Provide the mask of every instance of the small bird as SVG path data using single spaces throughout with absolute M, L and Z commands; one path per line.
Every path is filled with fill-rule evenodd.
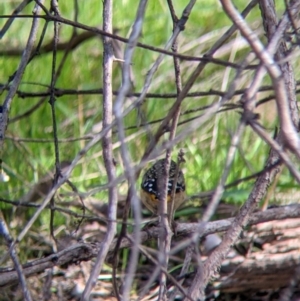
M 159 206 L 161 191 L 161 183 L 165 166 L 165 159 L 161 159 L 154 164 L 151 168 L 147 170 L 142 179 L 140 196 L 142 202 L 152 213 L 157 214 L 159 213 Z M 185 192 L 185 181 L 183 172 L 179 170 L 175 189 L 174 204 L 174 212 L 182 205 L 185 200 L 186 195 Z M 170 165 L 168 182 L 167 187 L 167 211 L 169 215 L 171 212 L 172 200 L 171 200 L 173 188 L 174 183 L 176 175 L 177 164 L 172 160 Z

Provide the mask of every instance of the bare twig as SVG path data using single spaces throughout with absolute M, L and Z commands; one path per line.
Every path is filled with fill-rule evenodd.
M 2 39 L 5 34 L 15 19 L 16 18 L 10 18 L 5 24 L 2 28 L 0 32 L 0 39 Z M 12 13 L 14 15 L 16 15 L 22 11 L 27 5 L 27 4 L 31 2 L 33 0 L 23 0 L 18 6 Z
M 224 9 L 241 32 L 246 39 L 257 56 L 262 62 L 264 66 L 267 70 L 271 77 L 273 84 L 280 122 L 281 126 L 282 136 L 285 144 L 300 158 L 300 141 L 294 125 L 291 119 L 290 108 L 287 96 L 286 89 L 281 70 L 274 60 L 272 55 L 278 47 L 272 48 L 273 44 L 269 43 L 268 52 L 255 34 L 238 12 L 230 0 L 221 0 Z M 299 1 L 293 1 L 290 7 L 289 13 L 293 15 L 300 11 L 300 5 Z M 281 39 L 283 32 L 277 31 L 276 37 L 271 40 Z M 284 28 L 286 28 L 289 21 L 287 13 L 285 15 L 285 21 Z M 284 19 L 283 18 L 281 24 L 284 23 Z
M 173 59 L 175 78 L 176 87 L 177 95 L 178 96 L 182 89 L 182 82 L 181 77 L 180 62 L 178 58 L 174 57 Z M 178 106 L 171 123 L 170 133 L 169 140 L 173 140 L 176 134 L 179 119 L 181 112 L 181 106 Z M 174 213 L 174 203 L 176 186 L 174 185 L 171 192 L 171 206 L 169 214 L 169 224 L 173 223 Z M 168 4 L 170 12 L 173 22 L 173 30 L 175 30 L 178 22 L 178 17 L 176 16 L 172 0 L 168 0 Z M 180 164 L 183 160 L 183 151 L 181 150 L 182 155 L 177 157 L 179 158 L 177 163 L 176 174 L 175 173 L 174 183 L 178 183 L 177 182 L 179 171 Z M 178 47 L 177 38 L 173 41 L 172 50 L 176 54 L 178 51 Z M 172 149 L 167 149 L 167 153 L 172 153 Z
M 201 220 L 205 222 L 209 220 L 213 215 L 216 209 L 223 194 L 225 188 L 225 184 L 232 164 L 234 159 L 235 153 L 243 133 L 246 125 L 245 120 L 241 119 L 236 131 L 231 140 L 231 145 L 228 151 L 223 173 L 215 190 L 209 204 L 202 217 Z M 229 87 L 228 91 L 235 91 L 234 87 L 246 65 L 247 65 L 250 58 L 249 55 L 242 64 L 240 70 L 236 74 L 235 78 Z
M 20 63 L 10 87 L 0 112 L 0 158 L 2 161 L 2 154 L 5 134 L 8 124 L 9 117 L 9 113 L 11 106 L 13 98 L 15 95 L 26 67 L 30 58 L 30 56 L 36 40 L 39 24 L 39 18 L 34 18 L 32 24 L 31 30 L 28 39 L 27 44 L 22 55 Z M 33 15 L 36 16 L 39 14 L 40 10 L 39 6 L 35 5 L 33 12 Z
M 200 74 L 203 70 L 207 63 L 208 62 L 202 61 L 198 65 L 192 73 L 182 90 L 179 94 L 176 101 L 173 105 L 168 114 L 164 119 L 156 133 L 154 138 L 154 142 L 151 144 L 149 146 L 145 153 L 145 158 L 151 152 L 156 142 L 164 131 L 166 126 L 174 115 L 178 107 L 186 96 L 194 83 Z M 213 55 L 217 50 L 230 36 L 237 28 L 233 25 L 223 36 L 218 42 L 214 44 L 209 52 L 205 54 L 205 58 L 212 59 Z M 246 16 L 252 8 L 257 4 L 257 0 L 253 0 L 247 7 L 244 12 Z M 214 114 L 216 108 L 218 108 L 218 104 L 213 108 L 211 108 L 211 112 L 207 112 L 206 118 L 203 122 L 211 117 L 211 113 Z M 196 126 L 199 127 L 200 125 L 197 121 L 194 126 L 190 128 L 192 132 Z M 179 136 L 177 140 L 180 140 Z M 186 133 L 183 134 L 186 135 Z
M 55 102 L 54 89 L 56 81 L 55 70 L 56 72 L 57 49 L 57 45 L 59 38 L 58 34 L 58 30 L 59 24 L 56 22 L 54 22 L 54 32 L 53 47 L 52 68 L 51 77 L 50 92 L 51 92 L 49 101 L 51 108 L 52 122 L 53 130 L 53 134 L 55 154 L 55 159 L 56 171 L 53 183 L 55 184 L 57 182 L 58 178 L 60 175 L 60 167 L 59 150 L 58 141 L 57 128 L 57 124 L 55 106 Z M 54 233 L 54 212 L 52 209 L 50 212 L 50 233 L 53 240 L 55 240 Z M 54 207 L 54 198 L 53 196 L 50 202 L 50 207 Z M 53 13 L 57 15 L 56 10 L 53 10 Z M 51 4 L 52 6 L 54 1 L 53 0 Z
M 123 103 L 132 86 L 131 80 L 131 63 L 136 46 L 141 33 L 147 2 L 147 0 L 140 1 L 135 20 L 126 50 L 125 50 L 122 78 L 122 87 L 121 87 L 114 105 L 114 114 L 115 114 L 118 131 L 119 139 L 121 143 L 121 152 L 122 158 L 125 168 L 125 173 L 129 183 L 130 190 L 127 197 L 131 197 L 130 202 L 132 206 L 134 214 L 135 225 L 134 230 L 134 245 L 131 254 L 124 283 L 122 294 L 124 300 L 130 300 L 130 293 L 138 260 L 140 239 L 141 211 L 141 207 L 135 186 L 136 180 L 136 174 L 132 167 L 132 163 L 126 143 L 126 139 L 123 121 Z
M 277 152 L 280 158 L 287 167 L 299 184 L 300 182 L 300 174 L 295 165 L 291 160 L 286 152 L 279 143 L 275 140 L 267 133 L 265 131 L 257 122 L 250 121 L 250 124 L 253 130 L 265 141 L 270 145 L 273 150 Z
M 103 88 L 96 89 L 98 88 L 92 89 L 65 89 L 56 87 L 54 91 L 56 97 L 59 97 L 67 95 L 94 95 L 103 94 Z M 191 92 L 186 95 L 187 98 L 193 97 L 208 96 L 214 96 L 212 95 L 220 96 L 224 96 L 226 92 L 220 90 L 214 89 L 210 89 L 207 91 L 201 91 Z M 23 91 L 19 89 L 17 92 L 18 96 L 22 98 L 32 98 L 46 96 L 50 96 L 49 90 L 44 91 L 40 92 L 33 92 Z M 178 95 L 177 91 L 176 93 L 147 93 L 146 96 L 147 99 L 151 98 L 158 99 L 173 99 Z M 272 86 L 266 85 L 262 85 L 264 86 L 259 86 L 258 92 L 265 92 L 269 91 L 272 92 L 273 90 Z M 234 95 L 239 95 L 244 94 L 246 89 L 239 89 L 235 91 Z M 131 96 L 139 97 L 142 93 L 136 92 L 128 94 Z M 26 82 L 29 84 L 48 87 L 49 86 L 36 83 Z M 118 91 L 114 90 L 112 95 L 118 95 Z M 299 86 L 299 80 L 296 84 Z M 240 69 L 240 65 L 239 67 L 235 69 Z M 247 69 L 247 66 L 244 67 Z
M 10 249 L 9 253 L 12 260 L 14 264 L 14 267 L 17 273 L 18 278 L 20 282 L 23 291 L 24 299 L 27 301 L 31 301 L 32 299 L 30 292 L 28 289 L 25 276 L 21 265 L 19 261 L 16 249 L 13 245 L 13 238 L 10 236 L 8 228 L 6 224 L 2 215 L 1 213 L 0 215 L 0 235 L 2 235 L 3 236 L 5 240 L 7 245 Z
M 183 101 L 184 97 L 179 99 L 179 96 L 171 109 L 172 113 L 171 115 L 171 111 L 165 118 L 156 133 L 153 140 L 152 140 L 144 154 L 143 159 L 147 158 L 157 143 L 157 142 L 163 133 L 166 126 L 173 117 L 177 110 L 178 115 L 178 109 Z M 176 40 L 181 30 L 183 30 L 184 26 L 188 19 L 194 5 L 196 1 L 195 0 L 191 0 L 185 8 L 180 19 L 178 21 L 171 37 L 165 46 L 165 50 L 166 49 L 170 48 Z M 153 76 L 164 57 L 161 53 L 160 55 L 148 73 L 147 77 L 145 81 L 144 87 L 140 97 L 139 97 L 137 101 L 140 102 L 144 100 L 147 91 L 150 85 Z
M 267 188 L 279 169 L 274 168 L 258 178 L 255 185 L 246 203 L 241 209 L 239 214 L 234 221 L 231 228 L 226 233 L 221 244 L 215 249 L 204 264 L 204 269 L 198 269 L 198 270 L 193 283 L 189 291 L 193 298 L 204 297 L 204 289 L 210 278 L 217 270 L 230 247 L 237 238 L 243 226 L 245 226 L 250 218 L 250 214 L 265 194 Z M 241 31 L 245 36 L 258 57 L 266 64 L 275 64 L 265 66 L 270 73 L 275 86 L 274 88 L 278 98 L 286 99 L 284 83 L 280 77 L 281 73 L 277 66 L 272 59 L 268 52 L 266 52 L 260 42 L 248 27 L 243 18 L 238 13 L 230 1 L 223 0 L 222 3 L 226 11 Z M 278 26 L 278 35 L 274 35 L 268 49 L 273 53 L 275 52 L 279 44 L 279 39 L 280 33 L 283 29 L 283 22 L 281 22 L 282 27 Z M 271 152 L 266 166 L 273 164 L 278 161 L 278 156 L 275 152 Z M 248 105 L 250 99 L 253 102 L 252 98 L 248 98 L 247 105 Z M 286 21 L 285 28 L 288 24 Z
M 287 46 L 285 41 L 283 38 L 275 55 L 276 60 L 280 63 L 280 68 L 282 72 L 286 88 L 290 111 L 290 118 L 293 123 L 295 128 L 297 129 L 299 124 L 299 116 L 298 112 L 297 101 L 295 93 L 295 79 L 293 69 L 290 60 L 285 60 L 288 54 Z M 276 32 L 278 24 L 276 12 L 275 7 L 275 2 L 268 0 L 260 1 L 260 7 L 262 14 L 264 27 L 269 41 L 272 41 L 273 36 Z M 288 21 L 293 27 L 295 29 L 294 25 L 294 20 L 296 15 L 295 12 L 296 7 L 295 6 L 295 1 L 286 7 L 286 17 Z M 280 25 L 283 23 L 282 21 Z
M 25 276 L 29 276 L 43 271 L 54 266 L 59 266 L 68 263 L 77 263 L 81 261 L 86 261 L 96 257 L 100 248 L 101 248 L 102 243 L 95 244 L 91 243 L 79 243 L 61 251 L 41 259 L 39 259 L 24 265 L 23 270 Z M 299 203 L 294 205 L 284 206 L 252 214 L 247 225 L 253 225 L 274 220 L 283 220 L 289 218 L 300 218 L 300 207 Z M 225 231 L 230 228 L 234 221 L 234 217 L 229 219 L 216 221 L 207 223 L 202 228 L 201 233 L 198 233 L 199 227 L 199 223 L 179 223 L 177 229 L 178 235 L 185 236 L 196 232 L 203 237 L 209 234 Z M 15 283 L 18 279 L 18 276 L 16 272 L 13 268 L 7 268 L 3 269 L 0 269 L 0 287 Z M 159 227 L 151 227 L 149 230 L 141 232 L 141 243 L 151 239 L 157 238 L 159 234 Z M 131 247 L 135 237 L 131 237 L 130 239 L 124 238 L 121 245 L 121 248 Z M 116 238 L 109 247 L 110 252 L 115 249 Z M 190 241 L 186 244 L 190 245 Z M 170 253 L 174 253 L 172 249 Z
M 170 249 L 172 236 L 173 235 L 171 230 L 169 220 L 167 214 L 167 192 L 168 178 L 171 156 L 171 147 L 167 149 L 166 159 L 162 178 L 161 189 L 161 200 L 159 210 L 160 216 L 161 234 L 159 237 L 159 261 L 163 268 L 167 268 L 168 258 L 168 254 Z M 175 47 L 172 51 L 176 50 L 176 40 L 179 34 L 184 28 L 184 26 L 188 19 L 195 2 L 194 0 L 188 3 L 183 12 L 180 20 L 173 24 L 173 32 L 172 36 L 164 48 Z M 164 57 L 165 56 L 161 54 L 156 61 L 148 73 L 142 93 L 138 100 L 140 103 L 144 99 L 151 82 L 153 76 Z M 172 117 L 173 119 L 169 138 L 171 142 L 175 137 L 177 125 L 180 113 L 180 107 L 181 101 L 176 104 L 176 109 Z M 147 158 L 155 146 L 163 132 L 162 131 L 158 131 L 145 152 L 143 159 Z M 166 274 L 161 273 L 159 297 L 162 300 L 166 298 Z M 175 60 L 174 62 L 177 87 L 177 93 L 181 92 L 181 87 L 179 63 Z M 163 120 L 162 124 L 167 125 L 171 119 L 167 117 L 168 120 Z M 171 219 L 173 215 L 172 209 L 169 213 Z M 172 15 L 173 20 L 178 18 Z
M 167 269 L 169 259 L 168 255 L 171 247 L 171 242 L 173 233 L 170 227 L 168 216 L 168 206 L 167 201 L 168 203 L 167 197 L 169 172 L 170 168 L 171 160 L 171 152 L 167 150 L 166 157 L 164 167 L 162 173 L 162 179 L 157 188 L 160 189 L 160 199 L 158 211 L 159 215 L 160 236 L 159 234 L 158 239 L 158 258 L 159 266 L 162 267 L 160 275 L 159 295 L 158 300 L 166 300 L 167 289 L 166 284 L 166 275 L 162 271 L 162 269 Z M 174 186 L 177 184 L 174 182 Z
M 116 222 L 115 224 L 118 197 L 117 196 L 117 187 L 111 187 L 109 190 L 109 197 L 108 201 L 109 205 L 108 214 L 108 219 L 109 219 L 107 232 L 99 250 L 96 261 L 88 280 L 81 298 L 82 301 L 88 301 L 92 288 L 95 286 L 97 278 L 101 270 L 110 245 L 116 233 Z M 104 46 L 103 53 L 103 87 L 104 91 L 103 98 L 103 128 L 107 128 L 112 122 L 112 111 L 113 107 L 112 94 L 112 82 L 111 84 L 112 76 L 113 52 L 110 38 L 104 36 L 103 41 Z M 112 132 L 110 129 L 104 136 L 102 141 L 104 162 L 108 178 L 108 181 L 113 181 L 116 177 L 112 146 Z M 103 29 L 108 32 L 112 32 L 112 0 L 105 0 L 103 4 Z

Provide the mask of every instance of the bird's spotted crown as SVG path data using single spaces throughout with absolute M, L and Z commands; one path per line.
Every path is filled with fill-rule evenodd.
M 165 167 L 165 159 L 161 159 L 154 164 L 144 175 L 142 181 L 141 188 L 145 191 L 151 194 L 155 195 L 156 198 L 159 199 L 160 194 L 158 182 L 162 181 L 163 171 Z M 169 172 L 168 187 L 167 194 L 170 195 L 172 191 L 176 174 L 177 165 L 172 159 L 170 166 Z M 185 190 L 185 183 L 183 174 L 181 170 L 179 170 L 175 191 L 175 194 Z

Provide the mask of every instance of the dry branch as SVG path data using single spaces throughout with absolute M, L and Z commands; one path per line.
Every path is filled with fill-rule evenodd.
M 101 243 L 78 243 L 61 251 L 41 259 L 30 262 L 23 265 L 23 274 L 28 277 L 52 267 L 57 266 L 62 266 L 68 264 L 76 264 L 82 261 L 88 261 L 97 256 Z M 255 225 L 261 223 L 277 220 L 283 220 L 292 217 L 297 224 L 292 224 L 296 227 L 298 227 L 300 222 L 296 219 L 300 217 L 300 205 L 296 204 L 267 210 L 263 212 L 258 212 L 252 215 L 249 221 L 249 225 Z M 216 221 L 205 224 L 202 228 L 202 232 L 197 234 L 202 237 L 203 237 L 209 234 L 222 232 L 227 230 L 231 225 L 234 219 L 230 217 L 230 219 Z M 0 269 L 0 287 L 12 284 L 18 282 L 18 277 L 16 271 L 12 268 Z M 199 231 L 199 227 L 198 223 L 179 223 L 177 229 L 177 233 L 179 237 L 186 237 Z M 141 232 L 141 242 L 145 242 L 151 239 L 157 239 L 160 230 L 159 227 L 154 227 Z M 124 238 L 121 245 L 121 248 L 128 248 L 132 246 L 133 237 L 129 239 Z M 110 254 L 114 250 L 116 242 L 116 238 L 109 247 Z M 188 240 L 181 245 L 184 247 L 191 242 Z M 263 229 L 263 224 L 261 224 L 259 229 Z M 271 227 L 269 223 L 267 227 Z

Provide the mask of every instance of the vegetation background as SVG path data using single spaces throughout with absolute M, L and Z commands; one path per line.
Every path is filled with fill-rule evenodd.
M 0 186 L 0 207 L 13 238 L 17 237 L 36 210 L 28 205 L 21 211 L 20 206 L 16 206 L 50 170 L 55 171 L 55 163 L 58 157 L 55 151 L 54 137 L 58 138 L 59 161 L 72 161 L 75 157 L 102 128 L 103 48 L 102 36 L 93 31 L 60 22 L 59 27 L 59 38 L 56 57 L 55 112 L 56 134 L 54 130 L 53 112 L 50 102 L 50 91 L 52 74 L 54 23 L 42 17 L 37 39 L 42 38 L 40 48 L 27 65 L 17 92 L 12 102 L 2 155 L 4 176 Z M 206 194 L 218 186 L 233 137 L 239 124 L 242 110 L 241 97 L 254 76 L 255 68 L 242 70 L 234 94 L 211 119 L 189 131 L 192 122 L 205 113 L 209 106 L 220 101 L 237 74 L 237 69 L 228 63 L 240 64 L 252 49 L 237 30 L 214 54 L 215 61 L 209 62 L 194 84 L 182 103 L 176 136 L 187 133 L 174 147 L 172 157 L 175 161 L 179 150 L 183 148 L 186 162 L 183 166 L 189 199 L 177 215 L 183 221 L 195 221 L 201 216 L 203 204 L 207 202 Z M 22 262 L 39 257 L 53 247 L 49 232 L 54 229 L 57 236 L 73 232 L 79 224 L 77 214 L 82 214 L 81 202 L 78 195 L 83 196 L 87 216 L 96 220 L 103 213 L 97 209 L 108 201 L 108 180 L 102 153 L 102 145 L 99 141 L 84 155 L 72 172 L 70 178 L 72 185 L 64 184 L 55 196 L 55 205 L 63 210 L 54 212 L 54 219 L 50 219 L 50 210 L 45 208 L 18 247 Z M 166 55 L 151 81 L 147 96 L 139 106 L 131 110 L 123 119 L 126 136 L 126 146 L 134 165 L 138 164 L 160 124 L 172 107 L 177 97 L 173 59 L 171 55 Z M 184 29 L 177 40 L 179 54 L 200 58 L 222 37 L 232 24 L 218 0 L 206 0 L 195 3 Z M 4 102 L 13 76 L 19 65 L 22 52 L 26 45 L 32 22 L 31 16 L 36 1 L 22 1 L 29 2 L 7 30 L 3 30 L 10 16 L 21 1 L 5 0 L 0 2 L 0 91 L 0 102 Z M 238 206 L 244 203 L 252 189 L 256 177 L 252 176 L 264 169 L 270 148 L 250 127 L 246 127 L 241 139 L 225 184 L 237 182 L 225 190 L 221 202 Z M 173 24 L 167 0 L 157 0 L 148 2 L 139 42 L 162 49 L 172 34 Z M 60 17 L 94 28 L 102 29 L 103 1 L 89 0 L 85 1 L 59 1 Z M 256 97 L 255 113 L 259 114 L 259 123 L 275 137 L 279 126 L 273 89 L 269 76 L 265 76 Z M 157 51 L 138 46 L 135 50 L 132 62 L 133 85 L 131 94 L 122 105 L 127 109 L 137 98 L 144 86 L 151 67 L 159 55 Z M 137 11 L 138 1 L 122 0 L 113 2 L 113 22 L 114 34 L 127 39 L 130 35 Z M 284 167 L 268 197 L 269 203 L 285 204 L 295 201 L 299 184 Z M 115 39 L 114 52 L 116 59 L 113 64 L 112 87 L 115 96 L 122 83 L 122 57 L 117 56 L 116 49 L 123 53 L 127 44 Z M 262 23 L 261 12 L 257 4 L 245 19 L 263 43 L 267 43 Z M 125 175 L 117 128 L 113 127 L 113 154 L 116 161 L 117 176 Z M 184 86 L 199 61 L 195 60 L 180 59 L 181 79 Z M 119 201 L 126 199 L 128 184 L 123 177 L 117 184 Z M 188 1 L 176 1 L 172 4 L 179 19 Z M 285 10 L 285 1 L 276 1 L 276 11 L 279 19 Z M 299 61 L 295 55 L 292 59 L 295 78 L 299 79 Z M 242 0 L 235 0 L 234 4 L 240 12 L 249 4 Z M 156 144 L 161 147 L 170 138 L 167 131 Z M 33 208 L 41 200 L 28 200 Z M 259 64 L 259 60 L 252 60 L 251 65 Z M 139 189 L 141 178 L 135 185 Z M 144 216 L 148 216 L 147 211 L 143 209 Z M 41 32 L 47 23 L 46 32 Z M 7 249 L 3 245 L 1 253 Z M 49 9 L 47 1 L 44 6 Z

